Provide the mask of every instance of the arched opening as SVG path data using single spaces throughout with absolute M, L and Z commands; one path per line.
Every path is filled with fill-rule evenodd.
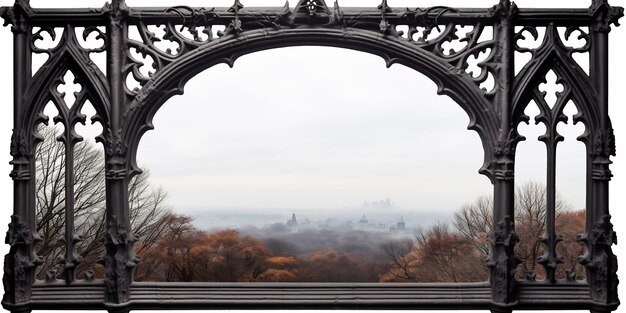
M 232 70 L 224 65 L 215 66 L 190 80 L 184 96 L 172 98 L 154 117 L 156 130 L 145 135 L 138 150 L 138 161 L 153 186 L 161 186 L 169 197 L 163 202 L 162 231 L 153 242 L 139 242 L 135 247 L 143 260 L 136 271 L 136 281 L 196 281 L 445 282 L 486 281 L 487 269 L 482 260 L 487 251 L 486 237 L 492 209 L 480 196 L 492 193 L 490 181 L 477 173 L 484 157 L 479 138 L 475 132 L 467 131 L 468 117 L 452 100 L 437 95 L 434 82 L 407 67 L 398 65 L 388 69 L 380 59 L 370 54 L 329 47 L 290 47 L 259 52 L 242 57 Z M 467 219 L 466 212 L 488 210 L 481 221 Z M 257 264 L 246 263 L 251 255 Z

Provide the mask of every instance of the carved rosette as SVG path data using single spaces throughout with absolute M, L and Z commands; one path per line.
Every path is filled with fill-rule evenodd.
M 513 291 L 515 280 L 515 268 L 522 262 L 514 255 L 514 247 L 519 242 L 519 238 L 515 232 L 513 219 L 509 216 L 505 216 L 503 220 L 490 232 L 488 239 L 491 245 L 490 253 L 486 260 L 487 266 L 491 268 L 492 294 L 492 300 L 496 303 L 509 303 L 512 301 L 509 298 Z

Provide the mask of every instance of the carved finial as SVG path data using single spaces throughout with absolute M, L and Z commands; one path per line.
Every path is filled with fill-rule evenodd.
M 516 15 L 518 11 L 518 9 L 515 3 L 510 1 L 511 0 L 500 0 L 500 2 L 496 5 L 490 9 L 490 14 L 493 16 L 498 16 L 504 19 L 509 19 Z
M 611 7 L 608 2 L 608 0 L 593 0 L 591 5 L 589 9 L 589 15 L 593 18 L 592 27 L 592 31 L 603 32 L 610 32 L 612 24 L 619 26 L 618 20 L 624 16 L 624 9 L 620 7 Z
M 276 17 L 273 22 L 275 28 L 279 28 L 282 25 L 291 25 L 293 24 L 292 17 L 292 13 L 290 8 L 289 1 L 286 1 L 285 4 L 282 9 L 278 12 L 277 13 Z
M 22 33 L 27 32 L 28 28 L 28 23 L 29 17 L 32 13 L 29 1 L 25 0 L 16 0 L 13 7 L 4 7 L 0 9 L 0 15 L 4 20 L 4 26 L 12 25 L 11 29 L 13 33 Z
M 239 17 L 239 11 L 244 8 L 243 4 L 239 0 L 235 0 L 234 4 L 227 11 L 235 14 L 234 18 L 224 31 L 218 31 L 218 36 L 220 37 L 225 36 L 230 34 L 234 34 L 236 35 L 243 31 L 242 23 Z
M 295 15 L 295 22 L 307 22 L 312 24 L 323 23 L 328 23 L 330 20 L 330 11 L 324 0 L 300 0 L 297 4 L 294 10 Z
M 379 24 L 379 28 L 381 32 L 382 33 L 386 35 L 396 33 L 395 28 L 393 25 L 388 22 L 386 18 L 386 14 L 392 11 L 390 7 L 388 5 L 387 0 L 382 0 L 382 2 L 378 7 L 378 8 L 381 12 L 381 21 Z
M 388 1 L 386 0 L 382 0 L 382 2 L 378 7 L 378 9 L 382 11 L 383 13 L 387 13 L 392 11 L 388 4 Z
M 235 0 L 234 4 L 230 7 L 228 11 L 234 13 L 238 14 L 239 10 L 245 7 L 243 5 L 240 1 L 241 0 Z
M 503 8 L 510 9 L 512 4 L 510 0 L 500 0 L 499 3 L 499 5 Z
M 340 8 L 338 1 L 339 0 L 336 0 L 334 3 L 333 13 L 332 14 L 334 23 L 337 24 L 345 26 L 345 22 L 344 15 Z

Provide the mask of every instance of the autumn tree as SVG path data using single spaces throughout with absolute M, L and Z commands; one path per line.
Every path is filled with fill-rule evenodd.
M 36 213 L 37 229 L 43 239 L 37 246 L 38 254 L 43 257 L 43 263 L 38 267 L 37 278 L 42 280 L 48 274 L 61 273 L 62 267 L 58 266 L 59 259 L 64 256 L 65 250 L 62 239 L 65 233 L 65 152 L 64 144 L 56 139 L 56 127 L 40 127 L 39 131 L 42 141 L 38 144 L 35 157 L 36 171 Z M 76 248 L 84 260 L 78 265 L 77 276 L 88 270 L 95 271 L 96 277 L 103 277 L 102 268 L 96 263 L 105 253 L 102 241 L 106 230 L 105 211 L 106 192 L 105 187 L 105 169 L 104 154 L 101 148 L 87 141 L 82 141 L 75 145 L 74 156 L 74 191 L 75 229 L 80 238 Z M 131 223 L 134 231 L 142 240 L 139 246 L 148 247 L 161 235 L 160 229 L 164 217 L 169 210 L 165 204 L 166 194 L 162 189 L 155 189 L 150 184 L 148 171 L 133 178 L 130 183 L 129 190 Z
M 401 243 L 389 243 L 383 247 L 385 253 L 392 265 L 392 270 L 381 277 L 381 281 L 408 281 L 431 282 L 470 282 L 486 280 L 488 276 L 481 254 L 472 244 L 470 239 L 465 237 L 458 232 L 454 232 L 447 224 L 438 223 L 432 226 L 426 231 L 420 230 L 413 241 Z
M 171 213 L 163 224 L 164 232 L 161 237 L 154 245 L 147 249 L 136 248 L 143 260 L 137 268 L 135 278 L 139 281 L 151 281 L 186 282 L 197 281 L 228 282 L 279 281 L 294 281 L 297 277 L 297 264 L 296 259 L 290 256 L 273 256 L 263 242 L 249 236 L 241 236 L 237 231 L 229 229 L 211 233 L 199 230 L 193 226 L 191 217 Z
M 355 253 L 350 253 L 337 250 L 329 247 L 329 248 L 319 250 L 303 255 L 298 256 L 300 273 L 298 281 L 307 282 L 369 282 L 378 280 L 378 275 L 385 264 L 371 257 L 364 258 Z
M 493 197 L 481 196 L 473 203 L 464 205 L 455 214 L 453 222 L 454 230 L 444 225 L 435 225 L 425 232 L 421 232 L 414 241 L 410 242 L 390 244 L 384 247 L 384 252 L 393 268 L 383 276 L 383 280 L 392 281 L 466 281 L 487 280 L 486 265 L 482 260 L 488 255 L 490 246 L 487 237 L 492 227 Z M 543 253 L 543 246 L 538 238 L 545 232 L 546 202 L 546 191 L 545 186 L 531 181 L 516 189 L 515 213 L 516 231 L 520 239 L 515 248 L 515 253 L 522 261 L 517 274 L 518 279 L 528 278 L 541 280 L 544 276 L 544 268 L 536 261 Z M 557 251 L 565 260 L 565 264 L 557 269 L 557 278 L 580 279 L 584 277 L 583 269 L 576 260 L 583 252 L 580 244 L 575 241 L 575 236 L 584 232 L 584 210 L 575 211 L 557 194 L 556 209 L 556 231 L 565 238 L 557 247 Z M 475 273 L 466 270 L 471 268 L 480 269 Z M 422 265 L 428 267 L 427 271 L 422 271 Z

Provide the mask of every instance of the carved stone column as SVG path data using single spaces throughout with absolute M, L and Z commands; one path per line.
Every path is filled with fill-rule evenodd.
M 2 303 L 5 308 L 14 312 L 30 312 L 31 287 L 35 280 L 35 274 L 36 266 L 41 263 L 34 251 L 34 246 L 39 237 L 36 232 L 35 209 L 35 177 L 34 173 L 35 165 L 34 155 L 35 147 L 35 139 L 32 132 L 32 125 L 24 125 L 23 113 L 25 93 L 28 81 L 31 75 L 31 57 L 30 49 L 31 27 L 28 23 L 28 17 L 30 10 L 29 1 L 21 0 L 15 3 L 14 7 L 4 12 L 3 17 L 7 24 L 12 24 L 12 31 L 14 35 L 14 126 L 10 150 L 13 168 L 10 175 L 14 182 L 14 207 L 5 242 L 11 246 L 9 252 L 5 257 L 3 283 L 5 292 Z
M 136 239 L 132 232 L 130 223 L 128 197 L 128 189 L 129 179 L 127 145 L 121 135 L 121 117 L 126 106 L 124 87 L 124 78 L 122 72 L 127 59 L 127 53 L 126 40 L 128 27 L 125 20 L 127 9 L 123 0 L 114 0 L 109 8 L 109 19 L 107 27 L 107 33 L 109 46 L 107 52 L 107 71 L 110 87 L 110 129 L 105 130 L 106 180 L 106 195 L 107 231 L 105 238 L 106 255 L 103 259 L 105 270 L 106 299 L 105 304 L 110 312 L 126 312 L 130 310 L 128 303 L 130 299 L 130 286 L 132 282 L 132 272 L 137 263 L 138 259 L 133 250 L 133 245 Z
M 490 280 L 492 291 L 492 312 L 511 312 L 517 301 L 514 290 L 515 286 L 515 271 L 519 262 L 514 253 L 514 248 L 519 239 L 515 233 L 514 214 L 514 166 L 515 148 L 519 139 L 515 129 L 511 124 L 512 88 L 514 73 L 513 59 L 514 55 L 514 47 L 513 43 L 514 31 L 512 20 L 517 11 L 517 7 L 508 0 L 501 0 L 499 4 L 494 7 L 492 11 L 497 20 L 494 30 L 494 37 L 498 42 L 496 49 L 496 61 L 497 93 L 495 103 L 501 119 L 500 135 L 498 141 L 494 145 L 494 162 L 492 166 L 494 181 L 494 198 L 493 227 L 488 238 L 491 244 L 490 254 L 487 259 L 487 264 L 490 268 Z
M 590 76 L 595 88 L 598 112 L 600 113 L 599 129 L 593 130 L 593 137 L 588 149 L 588 174 L 590 181 L 587 194 L 588 200 L 586 228 L 586 232 L 581 239 L 587 246 L 587 253 L 581 259 L 581 263 L 587 266 L 587 280 L 590 286 L 591 295 L 594 305 L 591 312 L 609 312 L 616 309 L 619 303 L 617 291 L 617 258 L 613 253 L 611 247 L 617 240 L 610 221 L 611 217 L 609 213 L 609 182 L 612 176 L 609 166 L 611 164 L 610 157 L 615 155 L 615 141 L 608 113 L 608 37 L 611 27 L 623 14 L 623 9 L 611 7 L 606 0 L 594 0 L 589 10 L 592 21 L 590 28 L 592 43 L 590 58 Z

